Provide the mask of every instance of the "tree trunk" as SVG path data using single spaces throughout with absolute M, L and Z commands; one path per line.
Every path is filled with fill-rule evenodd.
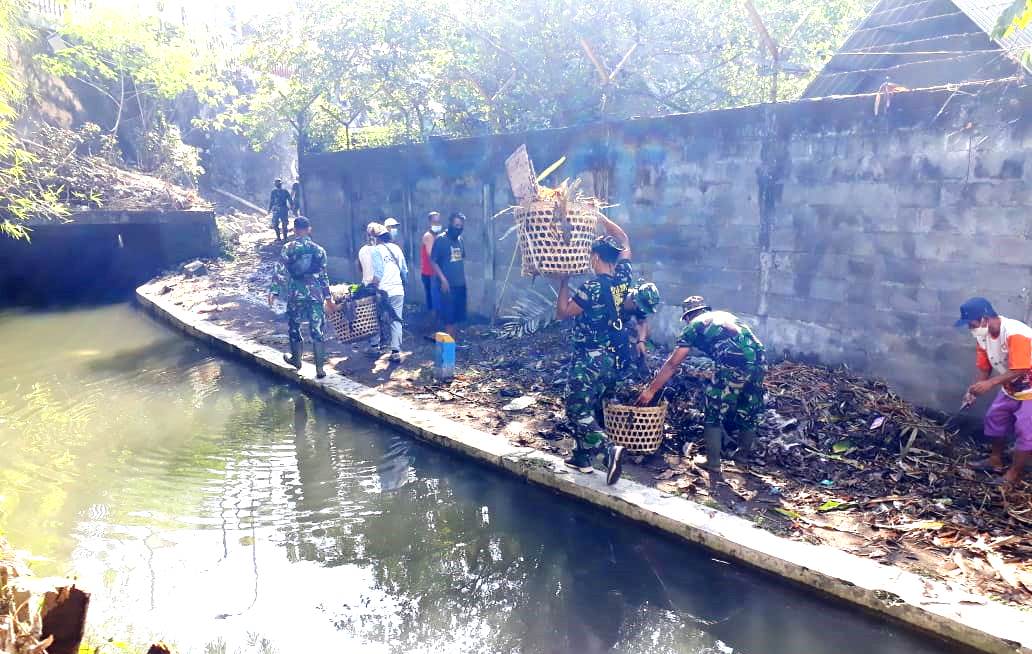
M 308 205 L 305 190 L 305 178 L 303 170 L 303 161 L 306 144 L 307 123 L 306 118 L 303 113 L 299 113 L 297 117 L 296 146 L 296 152 L 298 176 L 300 206 L 299 215 L 307 215 L 307 209 Z
M 111 130 L 111 133 L 117 135 L 120 124 L 121 118 L 125 97 L 125 85 L 124 74 L 120 73 L 119 75 L 120 83 L 120 95 L 119 100 L 117 103 L 117 112 L 114 124 Z

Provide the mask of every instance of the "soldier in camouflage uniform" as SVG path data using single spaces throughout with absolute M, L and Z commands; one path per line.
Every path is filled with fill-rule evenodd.
M 694 347 L 716 363 L 713 381 L 705 391 L 705 425 L 704 434 L 707 451 L 707 467 L 714 472 L 720 469 L 720 452 L 725 428 L 737 432 L 739 445 L 738 453 L 743 456 L 748 454 L 754 441 L 759 417 L 764 408 L 763 381 L 765 370 L 764 347 L 747 324 L 729 312 L 711 310 L 701 296 L 693 296 L 684 300 L 682 320 L 687 323 L 675 349 L 651 383 L 639 396 L 638 405 L 649 405 L 655 395 L 673 375 L 681 363 Z
M 323 338 L 325 323 L 325 312 L 336 310 L 330 294 L 329 282 L 326 270 L 326 251 L 311 239 L 311 225 L 306 217 L 296 217 L 293 222 L 295 238 L 285 245 L 275 271 L 269 295 L 270 307 L 274 296 L 286 295 L 288 327 L 291 355 L 284 355 L 284 361 L 298 369 L 302 366 L 302 348 L 301 321 L 308 321 L 318 379 L 324 377 L 325 349 Z
M 287 240 L 288 222 L 291 200 L 291 195 L 287 190 L 282 188 L 282 180 L 278 178 L 274 180 L 274 189 L 271 191 L 268 210 L 272 216 L 272 226 L 276 233 L 277 240 Z
M 658 287 L 653 283 L 640 280 L 638 285 L 630 289 L 620 309 L 620 317 L 631 346 L 631 360 L 626 362 L 628 375 L 640 382 L 647 381 L 650 375 L 647 363 L 647 341 L 650 333 L 648 317 L 656 312 L 661 301 Z
M 586 282 L 574 292 L 570 290 L 567 277 L 561 280 L 556 316 L 561 320 L 575 318 L 572 340 L 574 344 L 573 359 L 569 370 L 565 401 L 566 415 L 574 427 L 576 446 L 566 465 L 583 473 L 592 473 L 594 457 L 601 452 L 604 456 L 607 474 L 607 484 L 613 484 L 619 479 L 622 469 L 623 448 L 612 443 L 597 419 L 603 397 L 612 393 L 624 374 L 625 360 L 630 347 L 619 318 L 619 310 L 631 287 L 630 249 L 626 235 L 620 227 L 603 217 L 602 222 L 608 235 L 598 238 L 592 247 L 591 264 L 596 276 Z

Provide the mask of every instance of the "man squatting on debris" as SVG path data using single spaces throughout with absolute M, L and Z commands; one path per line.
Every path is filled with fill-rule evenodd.
M 1003 482 L 1016 483 L 1032 458 L 1032 328 L 1018 320 L 999 316 L 987 299 L 975 296 L 962 304 L 956 327 L 967 327 L 976 341 L 976 381 L 969 387 L 963 405 L 970 405 L 976 397 L 1000 387 L 984 417 L 983 433 L 992 443 L 991 455 L 986 459 L 972 464 L 973 468 L 1000 472 L 1004 470 L 1003 456 L 1007 437 L 1012 430 L 1016 436 L 1011 466 L 1004 475 Z
M 591 266 L 596 276 L 571 293 L 568 276 L 561 279 L 556 314 L 559 320 L 574 318 L 573 336 L 573 359 L 569 370 L 565 399 L 566 416 L 574 428 L 575 447 L 565 465 L 583 473 L 592 473 L 594 458 L 601 452 L 604 456 L 607 484 L 614 484 L 622 473 L 623 447 L 613 444 L 598 419 L 604 398 L 612 394 L 619 384 L 627 379 L 629 367 L 638 355 L 624 329 L 622 316 L 628 317 L 633 313 L 639 320 L 638 337 L 648 333 L 644 320 L 659 304 L 658 291 L 651 283 L 645 291 L 632 293 L 631 249 L 627 235 L 620 227 L 608 219 L 600 217 L 606 234 L 596 240 L 591 249 Z
M 720 470 L 721 452 L 725 427 L 738 434 L 738 455 L 746 456 L 754 443 L 758 420 L 763 411 L 763 380 L 765 372 L 765 352 L 762 344 L 747 324 L 729 312 L 712 310 L 701 296 L 694 296 L 684 299 L 682 319 L 686 324 L 675 349 L 670 355 L 651 383 L 640 395 L 637 401 L 637 405 L 649 405 L 694 347 L 716 364 L 712 382 L 705 389 L 704 432 L 708 469 L 715 472 Z

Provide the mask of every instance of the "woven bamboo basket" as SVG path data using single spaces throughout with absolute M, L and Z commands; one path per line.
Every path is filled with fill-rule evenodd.
M 377 315 L 375 297 L 366 297 L 355 301 L 354 319 L 350 321 L 347 318 L 347 312 L 343 309 L 326 314 L 327 322 L 332 326 L 336 339 L 342 342 L 348 342 L 371 336 L 377 333 L 380 328 Z
M 550 200 L 535 200 L 527 205 L 515 208 L 515 216 L 522 263 L 521 267 L 523 276 L 575 274 L 583 274 L 590 271 L 590 249 L 595 237 L 598 218 L 598 209 L 596 203 L 581 201 L 568 201 L 565 220 L 556 218 L 557 202 Z
M 603 411 L 606 432 L 615 444 L 623 446 L 630 452 L 636 454 L 652 454 L 658 450 L 664 438 L 664 427 L 668 405 L 665 401 L 656 406 L 641 407 L 610 403 L 605 405 Z

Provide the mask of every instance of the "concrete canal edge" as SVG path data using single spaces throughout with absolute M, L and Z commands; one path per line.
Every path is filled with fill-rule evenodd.
M 568 475 L 559 457 L 508 443 L 507 439 L 456 422 L 336 374 L 317 381 L 313 365 L 306 362 L 299 372 L 283 362 L 281 352 L 214 324 L 161 296 L 161 281 L 139 287 L 135 296 L 140 307 L 181 331 L 218 349 L 255 363 L 284 378 L 355 411 L 385 422 L 419 439 L 431 442 L 565 495 L 569 495 L 706 548 L 722 556 L 741 562 L 968 647 L 994 654 L 1032 654 L 1032 613 L 950 589 L 944 584 L 829 547 L 783 539 L 745 520 L 625 479 L 611 487 L 604 485 L 604 475 Z

